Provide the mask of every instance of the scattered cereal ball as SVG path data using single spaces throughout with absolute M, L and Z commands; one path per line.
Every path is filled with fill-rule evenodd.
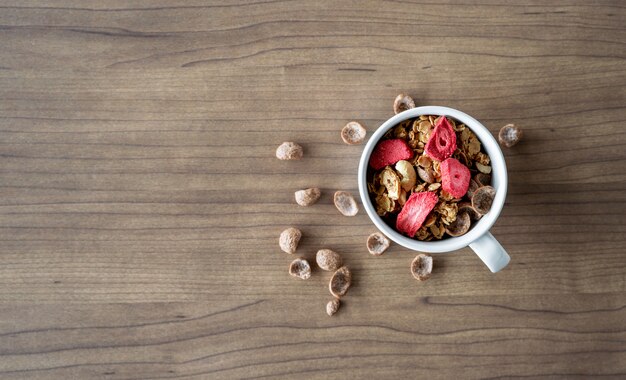
M 351 284 L 351 273 L 349 269 L 345 266 L 338 269 L 333 275 L 331 279 L 329 284 L 329 288 L 330 292 L 334 297 L 339 298 L 346 294 Z
M 366 135 L 366 129 L 359 123 L 355 121 L 351 121 L 344 126 L 341 132 L 341 137 L 343 141 L 347 144 L 351 145 L 360 144 L 365 139 Z
M 467 212 L 457 213 L 456 219 L 447 226 L 445 230 L 449 235 L 455 237 L 463 235 L 468 232 L 471 225 L 470 215 Z
M 471 200 L 473 208 L 477 210 L 480 214 L 484 215 L 488 213 L 491 207 L 496 193 L 494 188 L 490 186 L 484 186 L 477 189 L 473 194 Z
M 280 234 L 279 243 L 280 248 L 285 252 L 291 254 L 295 253 L 300 240 L 302 236 L 301 230 L 292 227 L 285 230 Z
M 338 299 L 334 299 L 330 301 L 329 301 L 326 306 L 326 311 L 329 316 L 331 316 L 335 314 L 338 310 L 341 304 L 340 300 Z
M 339 211 L 339 212 L 345 216 L 354 216 L 359 212 L 359 208 L 354 198 L 351 193 L 343 191 L 337 191 L 334 195 L 334 202 L 335 206 Z
M 317 202 L 321 195 L 321 190 L 318 188 L 308 188 L 308 189 L 296 191 L 295 194 L 295 199 L 297 203 L 301 206 L 309 206 Z
M 291 262 L 289 269 L 289 273 L 291 276 L 299 278 L 305 280 L 311 277 L 311 269 L 310 265 L 306 259 L 299 258 Z
M 515 145 L 520 141 L 523 136 L 523 133 L 521 129 L 517 127 L 513 124 L 508 124 L 501 128 L 498 135 L 498 139 L 501 145 L 505 147 L 509 148 Z
M 426 254 L 419 254 L 414 259 L 411 264 L 411 272 L 414 277 L 419 281 L 423 281 L 427 280 L 430 276 L 432 272 L 433 264 L 433 260 L 431 256 Z
M 370 254 L 375 256 L 379 256 L 383 254 L 390 246 L 390 242 L 383 234 L 379 232 L 375 232 L 370 235 L 367 240 L 367 248 Z
M 396 114 L 412 108 L 415 108 L 415 103 L 413 99 L 408 95 L 404 94 L 400 94 L 395 98 L 393 106 L 394 112 Z
M 336 271 L 342 264 L 342 257 L 337 253 L 329 249 L 322 249 L 317 252 L 316 257 L 316 262 L 318 267 L 326 271 Z
M 292 142 L 284 142 L 277 148 L 276 153 L 276 157 L 281 160 L 300 160 L 303 156 L 303 148 L 299 144 Z

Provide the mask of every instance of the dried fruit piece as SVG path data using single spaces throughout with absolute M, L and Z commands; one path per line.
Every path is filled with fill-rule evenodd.
M 509 148 L 515 145 L 520 141 L 523 136 L 523 133 L 521 129 L 517 127 L 513 124 L 508 124 L 501 128 L 498 135 L 498 139 L 501 145 L 505 147 Z
M 415 170 L 412 164 L 405 160 L 401 160 L 396 163 L 395 168 L 398 173 L 401 177 L 400 180 L 400 184 L 403 190 L 408 192 L 408 191 L 412 190 L 416 183 L 417 177 Z
M 359 123 L 355 121 L 351 121 L 342 128 L 341 135 L 342 140 L 347 144 L 351 145 L 360 144 L 365 139 L 366 135 L 366 129 Z
M 477 210 L 473 208 L 470 202 L 462 202 L 458 204 L 458 213 L 467 213 L 472 220 L 479 220 L 482 216 Z
M 292 261 L 289 268 L 289 272 L 291 276 L 299 278 L 305 280 L 311 277 L 311 269 L 310 265 L 307 260 L 302 258 L 299 258 L 293 261 Z
M 318 188 L 308 188 L 308 189 L 296 191 L 295 194 L 295 199 L 297 203 L 301 206 L 309 206 L 317 202 L 321 195 L 321 190 Z
M 449 122 L 445 116 L 441 116 L 438 120 L 436 125 L 425 147 L 425 151 L 428 156 L 438 161 L 442 161 L 452 156 L 457 146 L 456 143 L 456 135 Z
M 370 234 L 367 240 L 367 248 L 370 254 L 377 256 L 381 255 L 387 250 L 390 245 L 390 241 L 380 232 L 377 232 Z
M 413 193 L 409 198 L 399 214 L 396 221 L 396 228 L 399 232 L 407 234 L 409 236 L 414 236 L 417 231 L 422 225 L 427 216 L 437 203 L 438 199 L 437 195 L 433 192 L 420 192 L 418 193 Z
M 404 94 L 400 94 L 395 98 L 393 106 L 394 112 L 396 114 L 412 108 L 415 108 L 415 104 L 413 99 L 408 95 Z
M 279 243 L 280 248 L 285 252 L 291 254 L 295 253 L 300 240 L 302 236 L 301 230 L 292 227 L 285 230 L 280 234 Z
M 345 216 L 355 216 L 358 212 L 359 208 L 354 198 L 351 193 L 343 191 L 337 191 L 334 195 L 334 203 L 339 212 Z
M 339 299 L 335 298 L 327 303 L 326 307 L 326 311 L 329 316 L 331 316 L 335 314 L 338 310 L 341 305 L 341 303 Z
M 298 144 L 294 142 L 284 142 L 276 149 L 276 157 L 281 160 L 300 160 L 303 156 L 303 148 Z
M 400 195 L 400 179 L 394 170 L 390 167 L 386 167 L 381 174 L 380 179 L 381 177 L 381 183 L 387 190 L 387 194 L 390 199 L 397 200 Z
M 329 288 L 330 292 L 334 297 L 339 298 L 346 294 L 351 284 L 351 273 L 349 269 L 345 266 L 337 269 L 330 280 L 329 284 Z
M 326 271 L 336 271 L 342 264 L 342 257 L 336 252 L 329 249 L 322 249 L 317 251 L 316 258 L 316 262 L 319 268 Z
M 447 226 L 445 230 L 449 235 L 454 237 L 463 235 L 468 232 L 471 225 L 470 217 L 467 212 L 462 212 L 457 215 L 455 220 Z
M 480 214 L 484 215 L 488 213 L 491 207 L 496 193 L 494 188 L 490 186 L 484 186 L 477 189 L 474 193 L 471 200 L 472 202 L 472 207 L 477 210 Z
M 414 259 L 411 264 L 411 272 L 414 277 L 419 281 L 423 281 L 427 280 L 430 276 L 432 272 L 433 264 L 433 260 L 431 256 L 426 254 L 419 254 Z
M 455 197 L 460 198 L 466 194 L 468 190 L 471 178 L 470 172 L 468 168 L 457 160 L 453 158 L 448 158 L 440 164 L 441 171 L 442 185 L 443 189 Z
M 404 139 L 390 139 L 380 141 L 373 150 L 368 164 L 375 170 L 379 170 L 388 165 L 392 165 L 401 160 L 407 160 L 413 158 L 413 151 Z

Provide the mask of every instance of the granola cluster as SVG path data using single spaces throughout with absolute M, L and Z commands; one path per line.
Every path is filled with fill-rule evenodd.
M 424 241 L 438 240 L 448 236 L 460 236 L 468 231 L 472 220 L 480 218 L 488 209 L 476 209 L 472 203 L 473 192 L 482 187 L 490 188 L 491 178 L 490 158 L 482 149 L 481 142 L 473 132 L 463 124 L 451 118 L 447 117 L 451 136 L 433 136 L 433 132 L 438 124 L 445 124 L 445 120 L 439 119 L 446 116 L 424 115 L 402 122 L 388 131 L 378 144 L 383 146 L 392 144 L 384 141 L 394 141 L 395 146 L 399 141 L 413 151 L 408 154 L 403 152 L 403 159 L 391 164 L 394 160 L 377 159 L 376 163 L 385 162 L 386 166 L 370 165 L 368 172 L 368 188 L 369 194 L 379 216 L 392 226 L 396 226 L 398 216 L 413 193 L 430 192 L 437 196 L 436 203 L 428 213 L 419 227 L 412 237 Z M 445 150 L 449 156 L 468 168 L 471 178 L 469 188 L 465 187 L 460 193 L 446 184 L 446 180 L 451 175 L 447 163 L 433 158 Z M 485 194 L 494 195 L 491 191 L 481 190 L 481 197 Z M 453 145 L 445 146 L 444 138 Z M 391 156 L 383 151 L 383 156 Z M 442 172 L 445 178 L 442 185 Z

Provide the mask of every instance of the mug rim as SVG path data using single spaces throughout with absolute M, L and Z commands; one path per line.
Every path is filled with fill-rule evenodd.
M 390 118 L 380 125 L 370 138 L 365 146 L 360 159 L 358 171 L 358 185 L 361 201 L 369 217 L 378 229 L 390 239 L 400 245 L 411 250 L 435 253 L 448 252 L 466 247 L 488 232 L 497 219 L 505 203 L 508 181 L 507 169 L 503 154 L 497 141 L 488 129 L 477 120 L 464 112 L 453 108 L 441 106 L 421 106 L 404 111 Z M 463 123 L 475 133 L 491 160 L 492 172 L 492 185 L 497 192 L 489 212 L 476 222 L 466 234 L 458 237 L 448 237 L 444 240 L 425 242 L 410 238 L 401 234 L 385 223 L 377 213 L 371 201 L 367 187 L 367 172 L 370 156 L 375 146 L 387 131 L 401 122 L 422 115 L 445 115 Z

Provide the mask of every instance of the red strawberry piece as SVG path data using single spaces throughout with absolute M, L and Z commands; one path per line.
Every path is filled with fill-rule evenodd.
M 445 116 L 441 116 L 438 121 L 425 147 L 425 153 L 430 157 L 438 161 L 442 161 L 452 156 L 457 147 L 456 142 L 456 135 L 450 124 Z
M 461 198 L 467 193 L 470 183 L 471 175 L 469 169 L 459 161 L 453 158 L 448 158 L 440 164 L 442 184 L 442 188 L 456 198 Z
M 381 141 L 378 143 L 371 154 L 369 163 L 371 167 L 377 170 L 381 169 L 388 165 L 392 165 L 401 160 L 407 160 L 413 157 L 413 151 L 403 139 L 390 139 Z
M 411 195 L 398 215 L 396 222 L 396 228 L 399 232 L 404 233 L 411 237 L 415 235 L 415 234 L 422 225 L 427 216 L 438 202 L 438 196 L 433 192 L 419 192 Z

